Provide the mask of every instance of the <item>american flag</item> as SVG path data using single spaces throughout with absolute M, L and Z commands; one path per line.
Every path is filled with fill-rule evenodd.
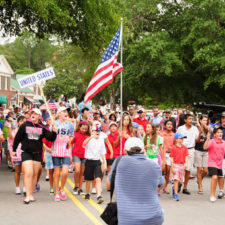
M 85 95 L 84 102 L 85 104 L 91 99 L 106 86 L 113 82 L 113 78 L 116 77 L 114 76 L 123 70 L 123 68 L 121 64 L 117 63 L 117 58 L 120 44 L 121 40 L 121 28 L 120 28 L 115 35 L 111 41 L 104 54 L 99 65 L 96 70 L 89 84 Z
M 50 110 L 56 110 L 57 108 L 56 104 L 55 104 L 53 99 L 51 98 L 47 100 L 47 103 L 49 107 Z M 47 110 L 46 105 L 47 104 L 42 104 L 44 105 L 41 105 L 40 110 Z

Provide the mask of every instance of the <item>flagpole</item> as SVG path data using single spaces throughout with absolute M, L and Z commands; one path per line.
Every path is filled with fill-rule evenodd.
M 120 74 L 120 109 L 121 113 L 120 118 L 120 129 L 121 133 L 120 142 L 120 155 L 122 155 L 122 123 L 123 107 L 123 69 Z M 121 29 L 120 36 L 121 34 L 120 39 L 120 47 L 121 53 L 120 62 L 122 66 L 123 64 L 123 38 L 122 33 L 123 35 L 123 18 L 121 18 Z

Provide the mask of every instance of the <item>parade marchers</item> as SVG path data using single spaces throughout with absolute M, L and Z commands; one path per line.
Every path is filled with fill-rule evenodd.
M 163 214 L 157 197 L 162 193 L 167 194 L 171 193 L 174 200 L 178 201 L 183 198 L 179 195 L 182 189 L 183 194 L 190 195 L 188 185 L 194 165 L 197 169 L 198 195 L 204 195 L 202 181 L 207 174 L 211 176 L 210 201 L 213 202 L 224 197 L 225 151 L 225 112 L 221 114 L 220 120 L 216 124 L 212 124 L 207 115 L 202 114 L 197 120 L 197 125 L 193 125 L 194 115 L 181 109 L 160 112 L 158 107 L 154 107 L 151 115 L 147 115 L 144 107 L 130 106 L 128 110 L 121 115 L 119 111 L 111 112 L 102 102 L 98 108 L 82 102 L 74 109 L 66 107 L 66 102 L 60 102 L 58 109 L 52 112 L 53 122 L 50 118 L 48 112 L 39 110 L 38 108 L 24 109 L 16 107 L 4 110 L 0 123 L 1 128 L 0 133 L 1 149 L 4 153 L 9 168 L 15 171 L 15 194 L 21 194 L 20 183 L 20 175 L 23 174 L 23 191 L 25 195 L 24 204 L 36 201 L 32 193 L 40 190 L 39 180 L 42 172 L 42 166 L 45 166 L 46 178 L 50 185 L 50 195 L 54 195 L 54 200 L 58 202 L 67 198 L 64 188 L 69 173 L 74 171 L 74 180 L 75 186 L 73 190 L 73 195 L 84 195 L 86 199 L 90 199 L 91 194 L 96 194 L 98 205 L 104 201 L 102 194 L 102 180 L 105 173 L 109 175 L 106 185 L 108 191 L 110 191 L 110 186 L 112 170 L 115 166 L 116 159 L 122 154 L 122 158 L 118 164 L 115 182 L 115 187 L 117 194 L 118 218 L 119 224 L 163 224 Z M 167 187 L 169 183 L 173 184 L 170 192 Z M 216 196 L 217 182 L 219 187 L 219 192 Z M 82 188 L 84 178 L 86 187 Z M 142 204 L 149 206 L 144 210 Z M 137 218 L 137 209 L 142 209 L 139 213 Z M 129 214 L 125 209 L 129 207 Z

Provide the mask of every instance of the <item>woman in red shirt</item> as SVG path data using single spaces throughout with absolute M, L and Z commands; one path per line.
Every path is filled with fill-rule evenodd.
M 122 132 L 121 134 L 120 128 L 120 124 L 119 122 L 118 133 L 119 134 L 115 142 L 114 143 L 115 148 L 116 146 L 116 150 L 114 154 L 114 158 L 119 157 L 121 153 L 120 148 L 120 138 L 122 135 L 122 155 L 124 155 L 125 154 L 124 149 L 125 143 L 128 138 L 133 137 L 133 126 L 132 121 L 130 116 L 126 114 L 123 114 L 122 119 Z
M 84 156 L 85 152 L 85 148 L 83 147 L 83 143 L 85 139 L 89 136 L 90 136 L 90 130 L 89 123 L 86 121 L 81 121 L 77 129 L 74 134 L 74 137 L 71 143 L 73 146 L 72 153 L 73 161 L 75 165 L 75 172 L 74 176 L 75 186 L 73 190 L 73 194 L 76 195 L 84 194 L 82 189 L 83 177 L 85 166 L 85 161 L 86 161 Z

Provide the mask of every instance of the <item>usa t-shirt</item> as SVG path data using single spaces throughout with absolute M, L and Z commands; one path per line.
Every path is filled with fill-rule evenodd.
M 69 143 L 68 145 L 69 138 L 74 136 L 73 132 L 74 130 L 73 124 L 67 121 L 63 123 L 62 124 L 59 120 L 55 121 L 55 126 L 58 128 L 56 140 L 52 143 L 51 151 L 51 155 L 54 157 L 70 157 L 71 155 L 71 150 L 69 147 Z

